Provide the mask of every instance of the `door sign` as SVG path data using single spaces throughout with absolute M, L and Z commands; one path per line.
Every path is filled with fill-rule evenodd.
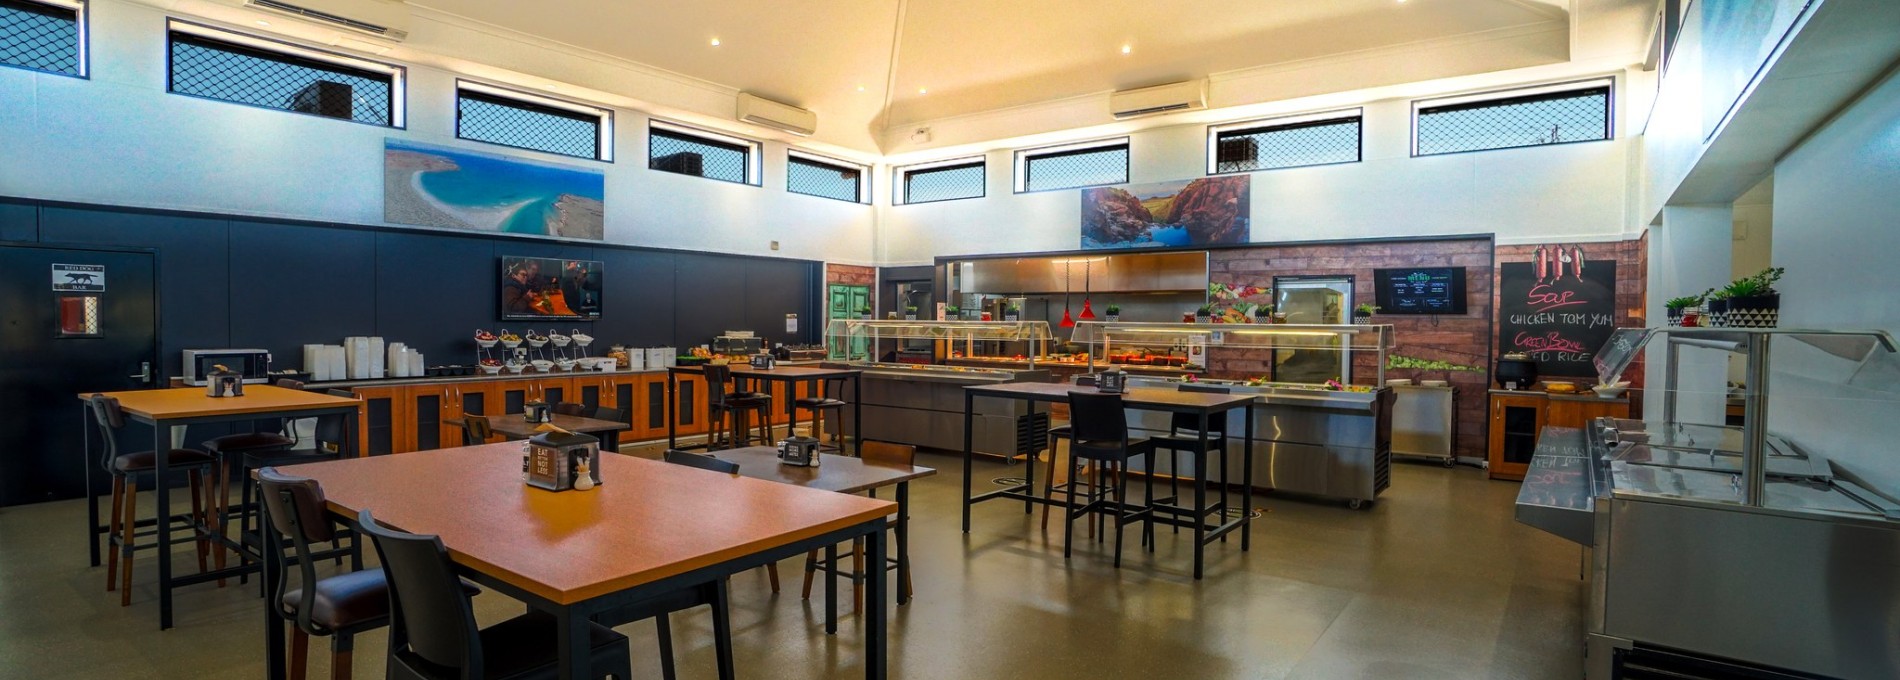
M 51 276 L 52 290 L 64 292 L 104 292 L 106 288 L 106 274 L 104 265 L 68 264 L 56 264 L 51 264 Z

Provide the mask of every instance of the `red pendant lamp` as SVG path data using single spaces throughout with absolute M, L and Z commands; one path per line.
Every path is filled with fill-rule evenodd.
M 1076 324 L 1070 313 L 1070 298 L 1071 280 L 1069 263 L 1065 261 L 1065 304 L 1064 315 L 1059 324 L 1059 327 L 1066 328 L 1073 328 Z
M 1090 292 L 1092 287 L 1091 277 L 1092 273 L 1092 262 L 1085 262 L 1085 294 L 1084 305 L 1080 315 L 1081 320 L 1093 320 L 1097 318 L 1092 309 Z

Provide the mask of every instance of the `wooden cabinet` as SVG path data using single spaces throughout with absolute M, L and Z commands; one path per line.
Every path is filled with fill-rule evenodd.
M 707 432 L 709 419 L 705 378 L 698 374 L 675 374 L 676 384 L 677 411 L 672 414 L 677 424 L 677 435 L 682 436 L 703 434 Z M 658 378 L 664 386 L 667 377 L 663 375 Z M 664 434 L 663 427 L 660 434 Z
M 555 376 L 498 376 L 491 379 L 459 380 L 397 386 L 365 386 L 353 390 L 366 404 L 359 422 L 359 439 L 370 456 L 464 446 L 463 431 L 458 422 L 466 415 L 502 416 L 523 413 L 526 403 L 536 401 L 581 403 L 591 410 L 600 406 L 624 409 L 630 413 L 633 428 L 620 434 L 622 443 L 663 438 L 667 431 L 666 375 L 662 373 L 581 373 Z M 694 376 L 683 379 L 680 394 L 683 414 L 679 432 L 683 435 L 704 433 L 707 427 L 703 379 Z
M 355 394 L 365 402 L 362 416 L 359 420 L 359 441 L 362 455 L 382 455 L 413 450 L 413 442 L 408 424 L 412 417 L 407 396 L 408 388 L 403 386 L 356 387 Z
M 1490 396 L 1488 451 L 1489 473 L 1492 479 L 1522 480 L 1534 454 L 1541 431 L 1547 426 L 1581 428 L 1598 417 L 1628 418 L 1629 402 L 1625 398 L 1603 399 L 1591 396 L 1552 396 L 1540 391 L 1493 391 Z

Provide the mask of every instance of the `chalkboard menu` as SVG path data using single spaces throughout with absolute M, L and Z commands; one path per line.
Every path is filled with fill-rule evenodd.
M 1615 261 L 1582 260 L 1578 258 L 1557 266 L 1545 265 L 1542 277 L 1535 263 L 1500 263 L 1498 352 L 1524 352 L 1538 363 L 1540 376 L 1596 377 L 1593 359 L 1616 329 L 1615 284 Z
M 1374 277 L 1376 303 L 1381 314 L 1449 314 L 1458 315 L 1466 313 L 1465 268 L 1459 267 L 1430 268 L 1375 269 Z

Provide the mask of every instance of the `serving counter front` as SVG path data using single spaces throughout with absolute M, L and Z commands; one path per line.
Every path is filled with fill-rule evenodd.
M 839 365 L 861 369 L 862 393 L 848 398 L 861 400 L 864 419 L 862 431 L 847 413 L 848 432 L 862 432 L 865 438 L 946 450 L 960 450 L 963 445 L 963 391 L 966 386 L 1018 382 L 1050 382 L 1053 378 L 1047 370 L 1013 370 L 889 363 L 854 362 Z M 1021 402 L 985 398 L 977 401 L 973 435 L 975 452 L 1008 458 L 1033 453 L 1044 445 L 1048 428 L 1048 413 L 1034 413 Z

